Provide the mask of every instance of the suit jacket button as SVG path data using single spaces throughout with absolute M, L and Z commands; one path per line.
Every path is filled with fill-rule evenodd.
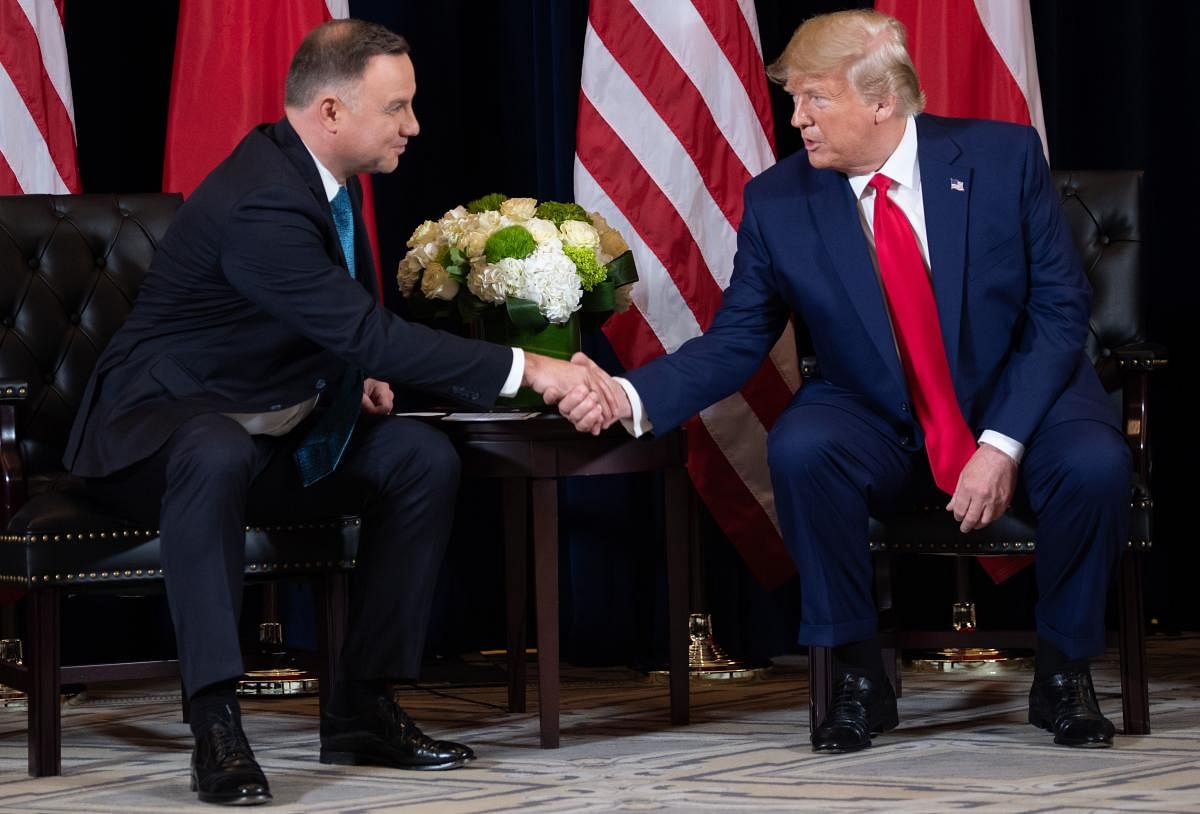
M 320 378 L 315 381 L 314 385 L 315 389 L 320 390 L 324 389 L 326 386 L 326 379 Z
M 900 406 L 900 411 L 906 414 L 910 411 L 910 406 L 908 402 L 902 402 Z
M 282 404 L 272 404 L 268 409 L 272 411 L 278 410 L 282 409 Z
M 899 437 L 899 441 L 903 446 L 907 447 L 911 445 L 913 440 L 911 435 L 902 435 Z

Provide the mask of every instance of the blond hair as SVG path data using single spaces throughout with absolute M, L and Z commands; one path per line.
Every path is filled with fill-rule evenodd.
M 903 24 L 894 18 L 871 10 L 849 10 L 813 17 L 803 23 L 795 32 L 779 58 L 767 68 L 768 77 L 781 84 L 786 83 L 789 76 L 844 76 L 868 103 L 880 102 L 895 94 L 897 114 L 910 115 L 923 111 L 925 99 L 906 46 L 906 32 Z

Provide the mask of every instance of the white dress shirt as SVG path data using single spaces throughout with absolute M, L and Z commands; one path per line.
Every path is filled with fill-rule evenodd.
M 889 191 L 889 198 L 900 207 L 913 229 L 926 269 L 930 269 L 928 241 L 921 188 L 917 144 L 917 132 L 913 119 L 908 117 L 900 143 L 878 171 L 894 181 Z M 869 182 L 876 172 L 847 177 L 858 202 L 861 225 L 868 242 L 878 278 L 878 265 L 875 255 L 873 228 L 875 193 Z M 636 437 L 653 429 L 634 387 L 626 379 L 616 378 L 629 397 L 633 413 L 632 418 L 621 420 L 624 427 Z M 1024 446 L 1019 442 L 999 432 L 989 429 L 983 431 L 978 441 L 998 448 L 1019 464 L 1024 454 Z

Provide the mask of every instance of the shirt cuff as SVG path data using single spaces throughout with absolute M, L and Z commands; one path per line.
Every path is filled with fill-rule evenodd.
M 979 439 L 979 443 L 986 443 L 1005 453 L 1019 465 L 1022 460 L 1025 449 L 1023 444 L 994 430 L 984 430 Z
M 500 397 L 512 397 L 517 395 L 524 374 L 525 366 L 525 358 L 523 350 L 514 346 L 512 349 L 513 357 L 513 362 L 509 373 L 499 393 Z
M 637 391 L 629 381 L 621 377 L 614 377 L 615 381 L 623 388 L 629 400 L 632 412 L 631 418 L 621 419 L 622 426 L 632 435 L 636 438 L 653 431 L 653 427 L 645 413 L 643 405 Z

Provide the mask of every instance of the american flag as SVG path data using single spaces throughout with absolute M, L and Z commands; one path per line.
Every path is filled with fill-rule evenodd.
M 629 242 L 641 277 L 633 293 L 634 308 L 612 318 L 604 329 L 623 365 L 631 368 L 678 347 L 710 326 L 731 274 L 745 182 L 775 163 L 770 106 L 753 0 L 591 0 L 585 42 L 574 179 L 576 200 L 586 209 L 600 212 Z M 712 406 L 688 424 L 690 474 L 701 497 L 762 584 L 774 587 L 794 570 L 781 540 L 766 459 L 766 433 L 799 385 L 793 334 L 790 325 L 760 370 L 743 390 Z
M 73 105 L 62 17 L 62 0 L 0 0 L 0 194 L 45 193 L 63 194 L 80 192 L 80 184 L 77 166 Z

